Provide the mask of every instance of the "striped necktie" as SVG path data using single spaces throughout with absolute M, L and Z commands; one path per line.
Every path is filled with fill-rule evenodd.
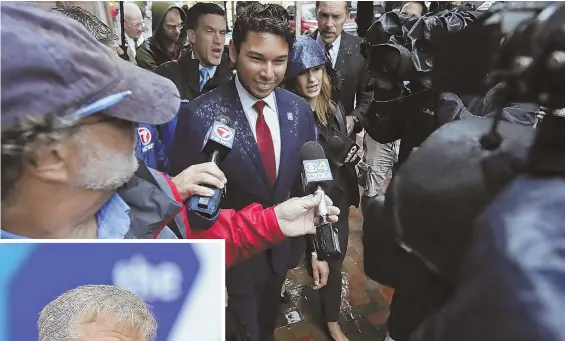
M 333 46 L 332 44 L 329 44 L 325 46 L 325 56 L 328 63 L 333 66 L 333 61 L 330 52 L 332 50 Z

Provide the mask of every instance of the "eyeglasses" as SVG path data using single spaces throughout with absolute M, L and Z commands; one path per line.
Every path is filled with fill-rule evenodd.
M 124 22 L 129 26 L 136 29 L 140 29 L 144 27 L 144 23 L 139 23 L 141 22 L 136 23 L 126 22 L 128 21 Z
M 171 31 L 176 30 L 176 29 L 181 30 L 183 28 L 184 24 L 185 23 L 181 23 L 176 25 L 170 24 L 164 24 L 164 28 Z

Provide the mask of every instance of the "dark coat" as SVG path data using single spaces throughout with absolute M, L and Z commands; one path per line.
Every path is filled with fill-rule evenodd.
M 213 77 L 208 80 L 201 91 L 199 84 L 200 80 L 199 65 L 199 61 L 192 58 L 192 49 L 187 49 L 177 61 L 170 61 L 161 65 L 154 70 L 156 73 L 171 80 L 176 85 L 181 97 L 181 101 L 190 101 L 195 99 L 201 95 L 214 89 L 222 84 L 229 82 L 233 75 L 227 54 L 223 54 L 221 63 L 217 67 L 216 71 Z M 165 154 L 170 158 L 176 127 L 177 119 L 176 117 L 164 125 L 157 126 L 161 138 L 165 146 Z
M 412 341 L 477 340 L 485 341 L 504 340 L 522 341 L 529 340 L 557 341 L 565 339 L 565 331 L 562 318 L 565 313 L 563 284 L 565 280 L 565 226 L 564 222 L 565 192 L 565 145 L 562 136 L 565 125 L 565 117 L 547 116 L 537 129 L 535 139 L 527 151 L 526 167 L 521 168 L 522 175 L 517 177 L 497 195 L 495 199 L 473 222 L 474 233 L 460 270 L 455 292 L 437 313 L 429 317 L 412 336 Z M 489 303 L 487 309 L 483 309 L 485 301 Z
M 216 71 L 213 77 L 208 80 L 201 91 L 199 84 L 200 80 L 199 65 L 199 61 L 192 58 L 192 50 L 188 50 L 176 61 L 170 61 L 163 64 L 155 69 L 156 73 L 171 80 L 177 87 L 180 93 L 181 100 L 192 100 L 205 93 L 229 81 L 233 77 L 233 72 L 229 65 L 229 57 L 223 53 L 221 62 L 217 67 Z
M 411 337 L 411 341 L 445 341 L 449 340 L 468 341 L 472 340 L 491 341 L 505 340 L 522 341 L 536 340 L 561 341 L 565 339 L 563 324 L 565 293 L 562 286 L 565 281 L 565 226 L 564 222 L 565 192 L 565 172 L 562 176 L 538 178 L 527 176 L 517 178 L 488 208 L 475 223 L 476 228 L 472 246 L 463 267 L 461 280 L 449 302 L 436 314 L 431 316 Z
M 405 147 L 403 157 L 405 162 L 395 175 L 387 191 L 385 209 L 370 207 L 364 222 L 364 243 L 371 246 L 365 250 L 365 272 L 372 278 L 396 289 L 390 308 L 391 313 L 387 325 L 392 338 L 399 341 L 408 340 L 410 334 L 425 318 L 438 309 L 449 299 L 459 272 L 461 259 L 466 253 L 472 231 L 472 220 L 483 209 L 502 186 L 517 174 L 534 131 L 531 126 L 515 124 L 523 118 L 522 113 L 531 112 L 524 117 L 534 119 L 535 115 L 530 104 L 518 105 L 498 103 L 490 96 L 474 97 L 470 102 L 470 108 L 466 107 L 461 99 L 453 94 L 441 94 L 439 108 L 434 112 L 418 111 L 406 112 L 390 107 L 382 111 L 381 117 L 402 123 L 396 126 L 380 126 L 381 137 L 389 135 L 390 140 L 382 140 L 378 142 L 391 142 L 399 137 L 393 134 L 409 134 L 406 139 L 401 135 Z M 500 105 L 504 108 L 505 122 L 501 122 L 500 131 L 505 141 L 504 148 L 496 153 L 487 153 L 475 146 L 478 140 L 490 128 L 491 120 L 482 118 L 489 115 Z M 453 122 L 435 130 L 437 122 Z M 408 156 L 415 146 L 420 148 L 409 159 Z M 408 245 L 407 249 L 400 247 L 399 240 Z M 416 144 L 417 139 L 426 140 Z M 413 107 L 418 108 L 416 100 Z M 368 128 L 369 133 L 376 132 Z
M 351 164 L 339 166 L 331 161 L 330 166 L 333 177 L 333 185 L 328 194 L 334 202 L 338 202 L 338 197 L 341 196 L 346 195 L 348 199 L 349 205 L 357 207 L 360 199 L 359 195 L 359 191 L 355 166 Z M 327 126 L 323 126 L 318 121 L 318 131 L 319 133 L 318 140 L 326 139 L 333 135 L 332 131 L 335 130 L 340 131 L 342 134 L 347 135 L 347 130 L 346 123 L 343 119 L 344 115 L 344 109 L 342 104 L 340 103 L 337 107 L 332 119 L 329 121 Z M 327 156 L 331 152 L 324 150 Z
M 184 28 L 181 31 L 181 35 L 175 46 L 177 52 L 176 56 L 172 55 L 162 44 L 159 39 L 162 35 L 163 23 L 166 14 L 173 9 L 177 9 L 180 13 L 183 23 L 186 18 L 185 13 L 181 7 L 176 6 L 172 3 L 164 2 L 154 2 L 152 6 L 152 24 L 153 34 L 150 38 L 145 40 L 142 44 L 136 51 L 136 62 L 138 66 L 152 71 L 158 66 L 164 63 L 175 59 L 179 56 L 184 44 L 186 32 Z
M 501 84 L 496 85 L 483 96 L 459 96 L 453 93 L 446 93 L 438 94 L 425 88 L 414 81 L 407 89 L 396 88 L 392 90 L 383 90 L 377 89 L 370 109 L 365 117 L 363 124 L 371 138 L 380 143 L 389 143 L 401 139 L 397 167 L 404 163 L 412 151 L 416 148 L 438 128 L 446 123 L 469 117 L 493 117 L 497 107 L 503 106 L 503 120 L 524 125 L 534 126 L 539 106 L 531 103 L 499 103 L 499 96 L 503 87 Z

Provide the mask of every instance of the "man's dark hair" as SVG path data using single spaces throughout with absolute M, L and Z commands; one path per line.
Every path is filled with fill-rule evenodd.
M 290 49 L 294 43 L 295 37 L 295 33 L 291 30 L 289 16 L 287 11 L 282 6 L 274 4 L 262 4 L 258 2 L 254 2 L 245 7 L 236 21 L 233 27 L 232 37 L 237 53 L 239 53 L 241 45 L 246 39 L 249 32 L 264 33 L 270 33 L 284 38 L 288 44 Z
M 186 13 L 187 21 L 186 28 L 193 30 L 198 27 L 198 22 L 201 16 L 209 14 L 218 15 L 226 18 L 226 14 L 224 10 L 218 5 L 214 3 L 210 3 L 198 2 L 187 10 Z
M 352 12 L 351 11 L 352 6 L 351 1 L 344 1 L 347 14 L 348 13 Z M 318 10 L 320 3 L 320 1 L 316 1 L 315 6 L 316 11 Z
M 246 8 L 254 2 L 252 1 L 237 1 L 236 6 L 236 17 L 239 17 L 244 9 Z

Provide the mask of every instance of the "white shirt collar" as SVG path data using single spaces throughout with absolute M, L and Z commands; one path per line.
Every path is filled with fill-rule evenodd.
M 135 41 L 130 37 L 126 34 L 126 38 L 128 45 L 130 48 L 134 57 L 136 56 L 136 54 Z M 143 34 L 138 38 L 137 43 L 137 47 L 141 46 L 141 45 L 144 41 L 144 39 Z
M 239 80 L 238 76 L 236 73 L 235 81 L 238 94 L 244 111 L 249 111 L 247 110 L 252 109 L 256 102 L 260 100 L 255 97 L 248 92 L 243 86 Z M 275 112 L 277 112 L 274 91 L 274 89 L 268 96 L 262 99 L 266 104 L 269 108 Z
M 143 43 L 145 39 L 142 33 L 141 35 L 137 40 L 137 45 L 139 46 Z M 132 42 L 132 44 L 134 43 L 134 39 L 130 37 L 126 34 L 126 38 L 127 40 Z
M 209 74 L 209 78 L 213 78 L 217 68 L 218 67 L 214 65 L 212 66 L 206 67 L 202 66 L 199 62 L 199 72 L 202 68 L 206 68 L 207 69 Z M 192 59 L 196 59 L 193 51 L 192 54 Z
M 333 55 L 332 56 L 332 57 L 336 57 L 339 51 L 340 46 L 343 33 L 336 38 L 336 40 L 330 45 L 332 45 L 332 49 L 331 51 Z M 325 50 L 326 43 L 323 40 L 319 31 L 318 31 L 317 35 L 317 39 L 316 39 L 321 45 L 324 49 Z M 335 64 L 335 59 L 334 62 Z

